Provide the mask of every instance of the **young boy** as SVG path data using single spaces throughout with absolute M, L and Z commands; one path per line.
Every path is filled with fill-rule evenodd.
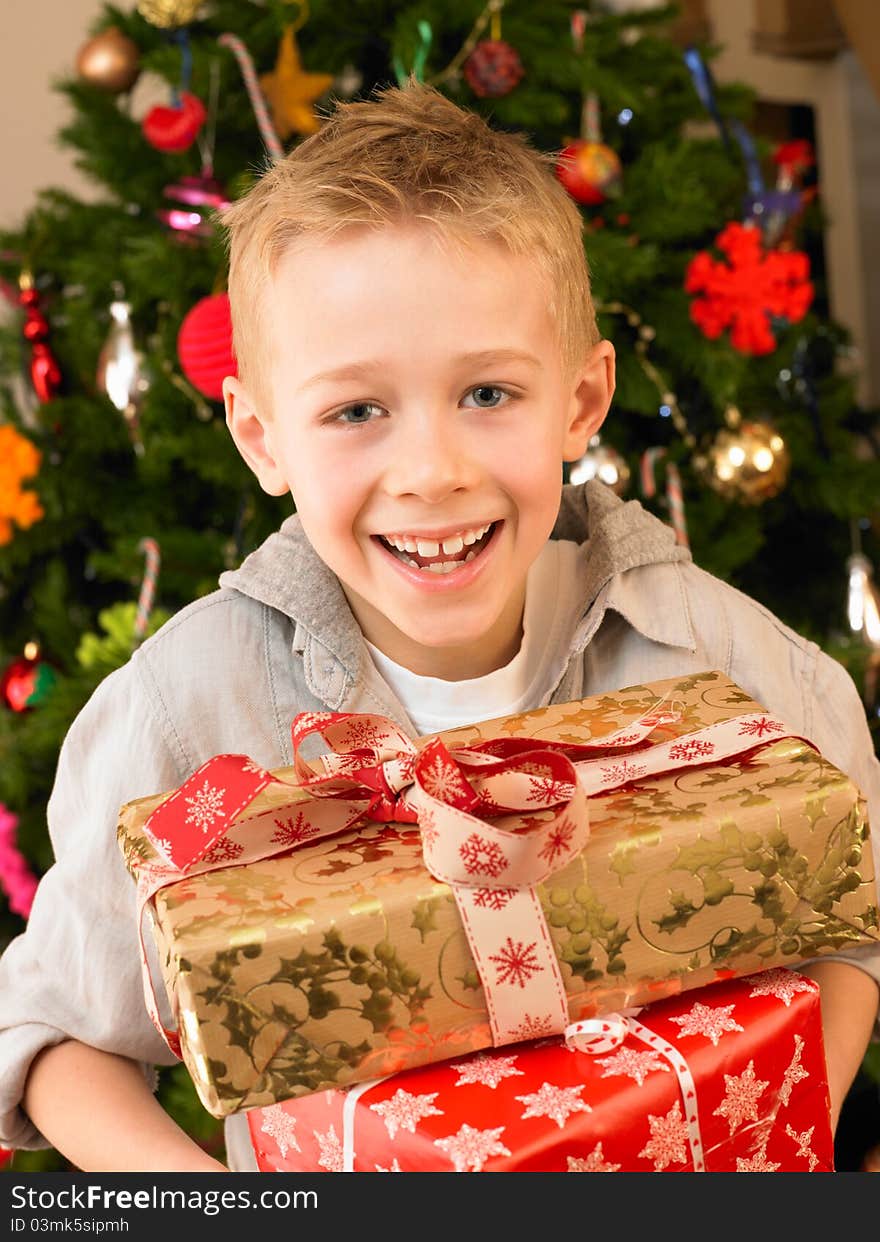
M 223 1168 L 180 1131 L 151 1094 L 152 1067 L 174 1061 L 144 1008 L 135 925 L 135 893 L 115 841 L 118 808 L 125 801 L 175 787 L 214 753 L 244 752 L 269 769 L 290 763 L 290 722 L 300 710 L 375 712 L 395 719 L 411 736 L 655 679 L 716 668 L 723 670 L 859 782 L 880 825 L 880 773 L 857 692 L 843 669 L 752 601 L 695 567 L 664 524 L 598 483 L 561 488 L 561 463 L 578 459 L 606 416 L 614 386 L 614 349 L 597 335 L 578 211 L 552 174 L 551 160 L 517 135 L 498 133 L 430 88 L 412 82 L 344 105 L 225 214 L 231 240 L 230 287 L 239 375 L 224 382 L 227 423 L 238 448 L 268 494 L 292 493 L 297 512 L 210 595 L 185 608 L 100 686 L 65 738 L 48 812 L 57 863 L 42 880 L 28 928 L 0 960 L 0 1142 L 25 1149 L 51 1143 L 83 1170 L 207 1170 Z M 807 967 L 821 984 L 834 1117 L 861 1060 L 878 1011 L 878 954 L 864 948 Z M 243 1114 L 226 1122 L 227 1152 L 232 1169 L 255 1168 Z

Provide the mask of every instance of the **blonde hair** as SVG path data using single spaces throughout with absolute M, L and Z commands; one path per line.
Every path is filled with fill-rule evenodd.
M 566 376 L 574 373 L 599 338 L 584 247 L 582 215 L 553 172 L 559 154 L 538 151 L 524 134 L 496 131 L 478 114 L 461 108 L 436 89 L 410 76 L 403 86 L 378 88 L 367 101 L 338 102 L 323 126 L 268 169 L 252 189 L 220 214 L 229 245 L 229 283 L 234 345 L 240 380 L 254 391 L 259 391 L 259 364 L 268 334 L 262 319 L 265 289 L 281 256 L 301 242 L 327 240 L 345 228 L 376 227 L 426 220 L 452 243 L 476 239 L 504 243 L 512 253 L 532 257 L 546 279 L 549 312 L 555 322 Z

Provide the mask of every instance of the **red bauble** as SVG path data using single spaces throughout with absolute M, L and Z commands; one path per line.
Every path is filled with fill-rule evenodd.
M 13 661 L 7 668 L 0 679 L 0 696 L 7 707 L 18 713 L 25 712 L 43 701 L 56 679 L 56 675 L 50 666 L 38 658 L 30 658 L 23 656 Z
M 25 312 L 25 321 L 22 328 L 23 337 L 31 346 L 29 373 L 33 387 L 39 401 L 45 403 L 51 401 L 59 390 L 62 380 L 61 371 L 48 343 L 50 327 L 47 319 L 40 309 L 40 295 L 31 282 L 30 276 L 23 274 L 18 300 Z
M 34 343 L 29 368 L 29 373 L 33 387 L 38 399 L 42 403 L 47 403 L 53 399 L 61 386 L 62 378 L 60 368 L 48 345 L 42 342 Z
M 151 108 L 142 121 L 142 130 L 148 142 L 158 150 L 168 152 L 181 152 L 192 145 L 206 119 L 206 110 L 202 101 L 190 93 L 182 92 L 178 107 L 158 105 Z
M 518 53 L 511 45 L 502 40 L 484 40 L 477 44 L 462 66 L 465 78 L 475 94 L 482 97 L 499 97 L 507 94 L 515 87 L 524 75 L 524 69 Z
M 177 343 L 178 356 L 184 375 L 200 393 L 212 400 L 222 400 L 222 382 L 225 377 L 236 374 L 236 364 L 232 348 L 232 327 L 228 294 L 224 292 L 201 299 L 186 315 L 179 331 Z
M 622 173 L 621 163 L 616 153 L 604 143 L 578 139 L 563 150 L 556 166 L 557 178 L 576 201 L 588 205 L 595 205 L 618 192 Z

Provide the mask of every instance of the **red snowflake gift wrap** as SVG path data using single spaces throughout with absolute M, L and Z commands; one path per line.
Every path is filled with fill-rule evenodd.
M 585 1032 L 506 1047 L 250 1111 L 248 1122 L 259 1169 L 270 1172 L 619 1172 L 716 1172 L 833 1171 L 833 1149 L 817 985 L 791 970 L 773 969 L 757 975 L 716 984 L 635 1011 L 582 1023 Z

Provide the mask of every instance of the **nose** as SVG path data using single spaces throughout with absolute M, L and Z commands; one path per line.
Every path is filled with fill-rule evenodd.
M 479 466 L 454 410 L 439 408 L 401 416 L 392 441 L 386 477 L 386 489 L 393 496 L 416 495 L 428 503 L 438 503 L 457 490 L 467 490 L 475 486 L 480 476 Z

